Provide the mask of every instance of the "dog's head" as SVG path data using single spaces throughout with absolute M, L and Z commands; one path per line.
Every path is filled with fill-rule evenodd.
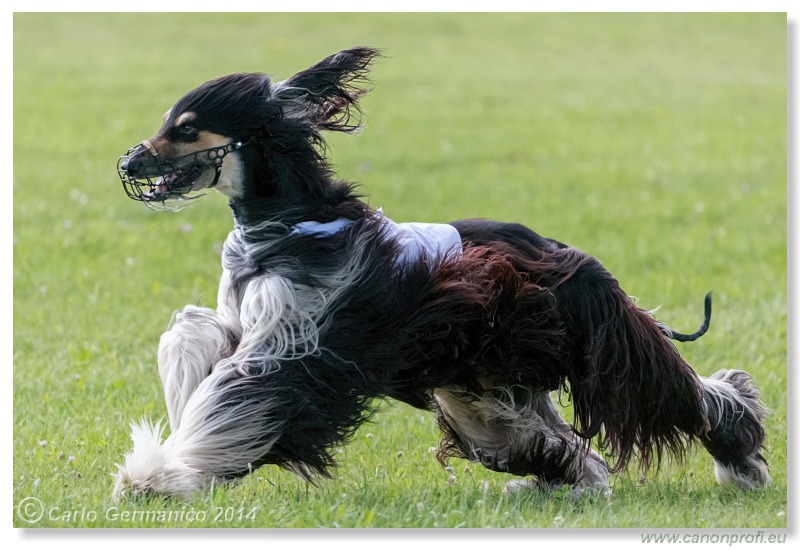
M 317 151 L 322 144 L 321 130 L 351 132 L 361 125 L 356 100 L 368 90 L 363 88 L 368 65 L 378 52 L 372 48 L 360 47 L 340 52 L 281 82 L 273 83 L 267 75 L 258 73 L 233 74 L 210 81 L 187 93 L 165 114 L 162 127 L 153 137 L 132 148 L 118 160 L 118 172 L 126 191 L 131 198 L 155 205 L 186 200 L 197 196 L 199 191 L 212 187 L 232 198 L 245 194 L 245 180 L 249 175 L 241 157 L 248 152 L 261 160 L 289 151 L 296 157 L 303 145 Z

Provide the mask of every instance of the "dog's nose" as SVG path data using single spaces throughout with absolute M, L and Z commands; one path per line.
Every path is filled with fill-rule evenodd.
M 140 172 L 141 172 L 145 164 L 145 159 L 143 158 L 145 155 L 149 156 L 148 151 L 140 145 L 132 149 L 128 154 L 126 159 L 120 164 L 119 169 L 126 172 L 130 176 L 135 176 Z
M 124 160 L 119 169 L 125 171 L 128 175 L 133 176 L 137 173 L 137 169 L 142 165 L 140 157 L 136 151 L 130 153 L 128 158 Z

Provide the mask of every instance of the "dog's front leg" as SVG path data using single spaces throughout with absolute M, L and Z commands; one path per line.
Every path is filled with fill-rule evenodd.
M 230 273 L 225 269 L 221 278 L 218 297 L 218 310 L 193 306 L 188 306 L 176 313 L 170 328 L 161 337 L 158 352 L 158 360 L 159 372 L 164 390 L 170 425 L 173 432 L 177 430 L 186 403 L 199 385 L 212 371 L 220 361 L 229 357 L 234 353 L 241 337 L 241 327 L 236 310 L 234 296 L 230 282 Z
M 225 319 L 227 317 L 212 309 L 193 306 L 188 306 L 176 314 L 174 324 L 161 337 L 158 352 L 158 360 L 159 372 L 164 390 L 170 425 L 173 432 L 178 428 L 181 416 L 186 403 L 199 384 L 209 375 L 216 364 L 232 354 L 238 340 L 234 326 Z

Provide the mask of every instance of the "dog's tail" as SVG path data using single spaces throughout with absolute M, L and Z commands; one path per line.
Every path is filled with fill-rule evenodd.
M 706 294 L 704 301 L 704 321 L 698 330 L 690 334 L 683 334 L 672 330 L 667 327 L 662 325 L 662 331 L 671 339 L 681 342 L 687 342 L 696 340 L 705 334 L 709 328 L 711 319 L 712 307 L 711 292 Z

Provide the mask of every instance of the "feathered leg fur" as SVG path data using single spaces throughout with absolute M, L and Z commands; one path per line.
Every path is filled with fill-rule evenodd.
M 761 453 L 765 436 L 763 421 L 767 412 L 749 374 L 740 370 L 721 370 L 706 379 L 702 379 L 708 423 L 707 432 L 699 439 L 714 459 L 716 477 L 719 483 L 732 483 L 744 489 L 754 489 L 768 484 L 771 480 L 767 463 Z
M 546 488 L 566 484 L 578 491 L 604 489 L 608 487 L 608 469 L 604 460 L 583 441 L 578 438 L 572 429 L 561 417 L 546 393 L 532 392 L 521 386 L 497 392 L 487 392 L 478 397 L 456 388 L 442 389 L 435 392 L 438 408 L 439 423 L 443 433 L 439 456 L 443 463 L 450 457 L 459 457 L 479 462 L 488 469 L 522 476 L 534 475 L 538 486 Z
M 163 334 L 160 340 L 158 352 L 158 368 L 164 390 L 170 426 L 173 432 L 179 428 L 183 411 L 190 397 L 219 361 L 231 355 L 235 349 L 238 338 L 234 325 L 215 310 L 192 306 L 188 306 L 176 314 L 173 326 Z

